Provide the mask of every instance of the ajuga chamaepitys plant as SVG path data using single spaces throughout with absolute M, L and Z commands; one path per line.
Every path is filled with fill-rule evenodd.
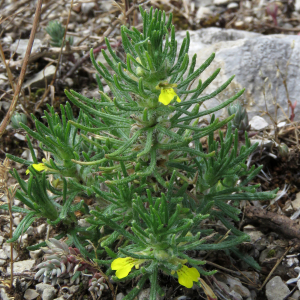
M 191 89 L 192 84 L 210 64 L 214 58 L 214 53 L 197 69 L 195 55 L 190 59 L 188 52 L 190 39 L 188 31 L 179 50 L 171 15 L 167 18 L 165 12 L 151 9 L 147 12 L 140 8 L 144 26 L 141 32 L 135 28 L 121 27 L 122 44 L 125 52 L 125 60 L 117 56 L 106 38 L 107 52 L 101 51 L 110 69 L 96 61 L 91 49 L 91 60 L 98 73 L 96 77 L 99 88 L 99 98 L 90 99 L 73 90 L 65 92 L 70 101 L 80 109 L 78 117 L 74 117 L 69 103 L 61 107 L 60 115 L 49 106 L 49 112 L 45 111 L 46 125 L 32 115 L 37 129 L 33 130 L 23 123 L 19 124 L 27 133 L 28 145 L 33 157 L 33 162 L 7 155 L 11 159 L 28 166 L 28 179 L 24 180 L 14 170 L 13 175 L 17 178 L 21 190 L 15 195 L 29 208 L 21 210 L 26 216 L 16 230 L 11 241 L 16 240 L 37 217 L 45 217 L 50 225 L 61 224 L 62 232 L 56 239 L 68 235 L 68 245 L 74 245 L 82 255 L 97 264 L 109 276 L 113 276 L 115 281 L 128 280 L 138 277 L 138 283 L 124 299 L 134 299 L 145 283 L 150 281 L 151 290 L 150 299 L 156 299 L 157 294 L 163 294 L 163 290 L 159 285 L 159 277 L 166 275 L 174 277 L 182 285 L 190 289 L 195 284 L 201 286 L 199 276 L 215 273 L 204 268 L 205 261 L 189 256 L 189 250 L 224 250 L 229 256 L 232 252 L 253 266 L 258 267 L 254 260 L 241 254 L 236 247 L 249 237 L 235 227 L 234 222 L 239 220 L 240 211 L 237 205 L 240 200 L 267 200 L 275 197 L 277 191 L 257 192 L 258 185 L 249 185 L 251 181 L 260 171 L 261 167 L 248 169 L 245 161 L 258 145 L 251 145 L 246 132 L 243 146 L 239 144 L 239 130 L 248 130 L 244 113 L 237 109 L 236 113 L 242 116 L 237 120 L 234 113 L 224 120 L 215 119 L 213 113 L 227 106 L 242 94 L 243 90 L 216 107 L 206 110 L 199 110 L 202 104 L 222 92 L 232 82 L 233 76 L 212 93 L 203 95 L 207 86 L 215 79 L 221 69 L 214 71 L 210 77 L 199 81 L 195 88 Z M 204 219 L 218 219 L 227 227 L 227 232 L 216 232 L 203 226 Z M 32 138 L 39 141 L 41 149 L 50 154 L 50 158 L 38 162 L 31 142 Z M 199 118 L 207 115 L 211 116 L 210 124 L 205 127 L 198 127 Z M 88 227 L 79 226 L 75 211 L 79 211 L 88 223 Z M 96 204 L 91 208 L 83 201 L 86 196 L 93 198 Z M 44 264 L 46 278 L 59 259 L 52 265 Z M 110 89 L 110 94 L 103 93 L 103 79 Z M 96 277 L 90 285 L 96 288 L 101 282 Z M 92 243 L 94 251 L 88 251 L 86 246 Z M 204 147 L 199 141 L 207 136 Z M 61 276 L 54 272 L 52 279 Z M 30 246 L 35 249 L 44 245 Z M 61 255 L 61 260 L 66 261 L 66 257 Z M 242 128 L 237 122 L 244 122 Z

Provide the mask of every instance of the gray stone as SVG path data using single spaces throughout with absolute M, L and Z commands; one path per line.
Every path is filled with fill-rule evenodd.
M 250 297 L 250 291 L 245 287 L 242 284 L 238 278 L 233 278 L 229 276 L 227 276 L 227 282 L 230 286 L 232 292 L 233 291 L 242 296 L 243 297 Z
M 34 266 L 35 262 L 35 260 L 25 260 L 23 261 L 14 262 L 13 264 L 13 268 L 14 272 L 19 273 L 21 273 L 25 271 L 25 270 L 29 270 Z M 10 266 L 8 266 L 7 269 L 7 273 L 10 274 Z
M 249 123 L 251 126 L 251 130 L 255 130 L 259 131 L 264 129 L 269 126 L 268 122 L 266 120 L 259 116 L 254 116 L 249 122 Z
M 35 290 L 31 289 L 27 289 L 24 294 L 24 298 L 27 300 L 31 300 L 36 299 L 39 295 Z
M 296 291 L 295 291 L 291 297 L 296 300 L 298 300 L 300 297 L 300 291 L 298 290 Z
M 0 236 L 0 245 L 2 245 L 4 241 L 4 237 L 2 236 Z
M 55 72 L 55 68 L 56 69 L 54 65 L 51 65 L 47 67 L 39 72 L 35 74 L 24 83 L 24 88 L 31 86 L 31 88 L 34 87 L 43 87 L 45 84 L 45 78 L 47 81 L 51 80 Z
M 40 258 L 43 254 L 43 253 L 42 249 L 37 249 L 39 250 L 29 251 L 29 254 L 31 258 L 36 260 L 36 259 Z
M 88 3 L 82 3 L 81 6 L 81 10 L 83 14 L 87 15 L 92 12 L 93 12 L 95 5 L 95 3 L 94 2 L 90 2 Z
M 27 47 L 29 40 L 30 39 L 17 39 L 10 47 L 11 52 L 16 52 L 18 55 L 19 53 L 20 58 L 24 58 Z M 42 45 L 42 44 L 41 40 L 37 39 L 34 39 L 34 41 L 31 52 L 32 53 L 36 52 Z
M 266 295 L 268 300 L 282 300 L 288 295 L 290 291 L 286 284 L 282 281 L 281 277 L 277 276 L 275 276 L 267 283 L 266 288 Z
M 7 243 L 4 243 L 2 247 L 2 248 L 7 256 L 8 257 L 10 258 L 11 256 L 11 245 Z M 16 257 L 17 259 L 18 253 L 14 248 L 13 251 L 13 258 L 15 261 Z
M 51 285 L 43 283 L 38 283 L 40 284 L 36 284 L 36 291 L 41 295 L 43 294 L 44 290 L 53 288 Z
M 21 221 L 21 218 L 19 217 L 15 217 L 13 220 L 14 225 L 17 226 L 18 226 Z
M 73 294 L 77 292 L 79 290 L 80 286 L 78 285 L 72 285 L 69 289 L 70 293 Z
M 48 288 L 44 290 L 42 296 L 42 300 L 53 300 L 56 294 L 56 289 L 52 287 L 50 288 Z
M 118 293 L 116 297 L 116 300 L 121 300 L 126 296 L 122 293 Z
M 281 79 L 277 75 L 277 63 L 281 72 L 285 73 L 287 61 L 290 60 L 286 81 L 290 99 L 292 103 L 297 100 L 300 92 L 300 86 L 298 83 L 300 79 L 300 73 L 298 65 L 294 63 L 300 60 L 300 37 L 295 35 L 263 35 L 230 29 L 207 28 L 195 31 L 191 31 L 191 42 L 189 54 L 191 58 L 194 54 L 198 54 L 196 68 L 200 66 L 214 51 L 216 54 L 215 59 L 207 69 L 202 73 L 200 77 L 203 83 L 217 68 L 222 68 L 219 74 L 214 80 L 205 90 L 202 95 L 206 95 L 214 91 L 233 75 L 236 76 L 228 88 L 216 97 L 204 102 L 203 109 L 208 109 L 220 104 L 240 90 L 246 88 L 244 94 L 239 98 L 247 109 L 250 119 L 265 110 L 265 100 L 267 104 L 268 111 L 273 117 L 275 114 L 274 95 L 276 94 L 277 101 L 286 112 L 287 109 L 286 91 Z M 183 36 L 183 31 L 177 34 L 179 46 L 180 40 Z M 299 106 L 295 110 L 296 119 L 299 120 Z M 223 109 L 217 116 L 223 115 L 227 115 L 227 110 Z M 278 111 L 278 117 L 284 117 L 280 109 Z M 265 121 L 270 122 L 268 117 L 264 115 Z M 198 82 L 195 82 L 191 88 L 194 89 Z M 266 97 L 263 94 L 265 89 Z M 268 78 L 267 82 L 264 81 Z
M 0 249 L 0 259 L 5 260 L 8 258 L 8 257 L 4 250 L 2 249 Z
M 232 296 L 233 296 L 235 300 L 243 300 L 243 297 L 238 293 L 233 290 L 228 294 Z

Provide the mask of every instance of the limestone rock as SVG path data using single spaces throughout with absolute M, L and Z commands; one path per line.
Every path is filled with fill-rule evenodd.
M 21 273 L 25 271 L 25 270 L 29 270 L 34 266 L 35 262 L 35 260 L 26 260 L 22 261 L 14 262 L 13 265 L 14 272 L 19 273 Z M 8 266 L 7 269 L 7 273 L 10 274 L 10 266 Z
M 221 93 L 216 97 L 204 102 L 203 109 L 208 109 L 220 104 L 245 87 L 246 89 L 245 93 L 239 98 L 247 109 L 248 113 L 250 119 L 258 115 L 265 110 L 265 100 L 267 104 L 268 111 L 273 117 L 275 112 L 275 105 L 273 104 L 274 96 L 277 92 L 277 103 L 287 111 L 287 105 L 286 92 L 281 79 L 276 76 L 277 70 L 277 64 L 282 72 L 285 72 L 287 61 L 299 61 L 300 57 L 300 37 L 295 35 L 263 35 L 239 30 L 211 28 L 208 28 L 195 31 L 190 31 L 191 41 L 190 49 L 189 53 L 191 58 L 194 54 L 197 54 L 197 59 L 196 68 L 199 68 L 214 51 L 216 55 L 214 60 L 211 64 L 200 76 L 203 83 L 217 68 L 221 68 L 220 73 L 208 87 L 203 91 L 202 96 L 206 95 L 214 91 L 233 75 L 236 75 L 231 84 Z M 292 103 L 297 100 L 300 92 L 300 86 L 298 83 L 300 79 L 300 71 L 297 65 L 291 63 L 288 68 L 287 76 L 286 80 L 290 99 Z M 184 36 L 184 32 L 178 32 L 177 37 L 178 45 L 181 45 L 180 41 Z M 217 116 L 221 115 L 226 116 L 227 112 L 224 108 Z M 299 118 L 299 106 L 295 110 L 296 119 Z M 284 116 L 279 108 L 278 113 L 279 118 Z M 194 89 L 199 82 L 195 82 L 191 88 Z M 263 118 L 269 123 L 270 119 L 266 116 Z M 266 97 L 262 94 L 265 88 Z M 267 83 L 263 82 L 268 78 Z
M 24 299 L 28 300 L 32 300 L 37 298 L 39 295 L 35 290 L 31 289 L 27 289 L 24 294 Z
M 290 291 L 286 284 L 282 281 L 281 277 L 277 276 L 275 276 L 267 283 L 266 288 L 266 295 L 268 300 L 282 300 L 288 295 Z
M 261 130 L 265 129 L 269 125 L 267 121 L 261 117 L 259 116 L 254 116 L 249 122 L 250 126 L 251 124 L 251 129 L 254 130 L 260 131 Z

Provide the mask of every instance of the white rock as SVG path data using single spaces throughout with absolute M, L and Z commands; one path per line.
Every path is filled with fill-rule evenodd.
M 250 126 L 251 124 L 251 129 L 259 131 L 264 129 L 269 126 L 268 122 L 266 120 L 259 116 L 254 116 L 249 122 Z
M 9 300 L 12 298 L 8 296 L 4 288 L 1 288 L 0 291 L 0 299 L 3 300 Z
M 16 133 L 15 132 L 14 137 L 22 141 L 25 141 L 26 140 L 26 136 L 23 135 L 18 133 Z
M 35 264 L 35 260 L 23 260 L 25 261 L 14 262 L 13 265 L 13 269 L 15 273 L 21 273 L 27 270 L 29 271 L 34 265 Z M 10 266 L 8 266 L 7 269 L 7 274 L 10 274 Z
M 3 266 L 6 262 L 6 260 L 0 259 L 0 266 Z
M 47 224 L 43 224 L 39 225 L 36 229 L 38 234 L 40 234 L 40 235 L 45 233 L 47 229 Z
M 299 12 L 300 12 L 300 0 L 296 0 L 295 3 L 295 10 Z
M 300 207 L 300 193 L 299 191 L 296 195 L 296 199 L 291 202 L 292 205 L 295 210 L 299 209 Z
M 17 217 L 16 216 L 13 220 L 14 225 L 18 226 L 21 221 L 21 218 Z
M 95 6 L 95 3 L 94 2 L 91 2 L 87 3 L 82 3 L 81 6 L 81 10 L 83 14 L 87 15 L 92 12 Z
M 223 5 L 228 3 L 229 2 L 231 1 L 229 0 L 214 0 L 213 3 L 215 5 Z
M 228 294 L 232 296 L 234 296 L 232 297 L 236 300 L 243 300 L 243 297 L 238 293 L 233 290 Z
M 203 19 L 207 18 L 208 16 L 212 15 L 212 11 L 207 7 L 202 6 L 197 10 L 196 17 L 197 22 L 198 22 Z
M 250 119 L 258 115 L 261 111 L 265 111 L 265 101 L 266 101 L 269 113 L 273 116 L 275 115 L 275 106 L 273 103 L 274 95 L 277 96 L 278 104 L 285 110 L 287 109 L 286 94 L 285 88 L 282 82 L 276 76 L 278 63 L 280 70 L 285 70 L 286 66 L 286 61 L 298 61 L 300 56 L 300 36 L 292 35 L 265 35 L 230 29 L 207 28 L 194 31 L 190 31 L 191 41 L 189 53 L 190 57 L 197 53 L 197 61 L 195 69 L 200 67 L 204 62 L 212 53 L 216 53 L 215 59 L 206 70 L 202 73 L 200 77 L 203 83 L 217 68 L 221 68 L 220 73 L 208 87 L 203 92 L 202 96 L 212 93 L 234 74 L 235 77 L 231 84 L 221 93 L 216 97 L 204 102 L 202 106 L 205 109 L 209 109 L 223 102 L 232 96 L 239 90 L 246 88 L 246 90 L 240 99 L 245 105 Z M 300 70 L 297 65 L 290 64 L 288 68 L 287 81 L 290 99 L 292 103 L 297 100 L 300 93 Z M 178 47 L 182 44 L 183 32 L 177 32 Z M 228 109 L 224 109 L 215 115 L 225 117 Z M 300 120 L 299 107 L 297 106 L 295 110 L 296 120 Z M 284 116 L 279 108 L 278 113 L 279 118 Z M 270 119 L 264 115 L 264 119 L 271 124 Z M 199 82 L 197 81 L 191 87 L 193 90 Z M 269 78 L 267 83 L 263 84 L 266 77 Z M 294 49 L 290 48 L 294 40 Z M 262 94 L 265 88 L 266 97 Z M 269 89 L 269 82 L 271 86 Z
M 5 252 L 5 254 L 8 255 L 6 256 L 10 258 L 11 256 L 11 248 L 10 244 L 6 243 L 4 243 L 2 248 Z M 18 252 L 14 249 L 13 250 L 13 259 L 15 260 L 17 257 L 18 256 Z
M 31 86 L 32 87 L 37 87 L 42 86 L 42 88 L 45 84 L 45 79 L 47 79 L 47 81 L 51 80 L 55 72 L 55 66 L 51 65 L 42 70 L 35 74 L 24 83 L 24 88 Z
M 244 18 L 245 23 L 252 23 L 254 19 L 253 16 L 248 16 Z
M 239 8 L 239 4 L 235 2 L 232 2 L 227 5 L 227 9 L 235 9 Z
M 282 281 L 281 277 L 277 276 L 275 276 L 267 283 L 266 288 L 266 295 L 268 300 L 282 300 L 288 295 L 290 291 L 286 284 Z
M 39 258 L 43 255 L 43 251 L 41 249 L 37 249 L 39 250 L 29 251 L 29 253 L 30 257 L 35 260 Z
M 19 39 L 21 40 L 16 40 L 10 47 L 11 52 L 15 52 L 20 55 L 21 58 L 24 58 L 27 47 L 29 40 L 30 39 Z M 32 47 L 31 54 L 37 51 L 42 45 L 42 41 L 38 39 L 35 39 Z
M 39 295 L 35 290 L 31 289 L 27 289 L 24 294 L 24 298 L 27 300 L 31 300 L 36 299 Z
M 92 225 L 89 223 L 84 219 L 80 219 L 79 221 L 78 219 L 78 225 L 81 227 L 89 227 Z
M 27 234 L 30 235 L 34 235 L 34 231 L 35 231 L 33 227 L 31 226 L 30 225 L 26 231 Z
M 0 259 L 5 260 L 8 258 L 8 257 L 4 250 L 2 249 L 0 249 Z
M 2 245 L 4 241 L 4 237 L 2 236 L 0 236 L 0 245 Z

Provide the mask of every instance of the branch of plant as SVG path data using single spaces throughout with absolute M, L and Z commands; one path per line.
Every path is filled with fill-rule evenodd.
M 24 81 L 27 66 L 29 58 L 34 40 L 38 25 L 41 12 L 42 0 L 38 0 L 36 7 L 35 18 L 34 16 L 33 24 L 31 32 L 24 59 L 21 71 L 16 87 L 13 100 L 12 101 L 9 109 L 7 113 L 0 126 L 0 136 L 1 138 L 3 134 L 6 128 L 6 127 L 9 123 L 13 114 L 18 101 L 20 90 L 21 92 L 22 85 Z

